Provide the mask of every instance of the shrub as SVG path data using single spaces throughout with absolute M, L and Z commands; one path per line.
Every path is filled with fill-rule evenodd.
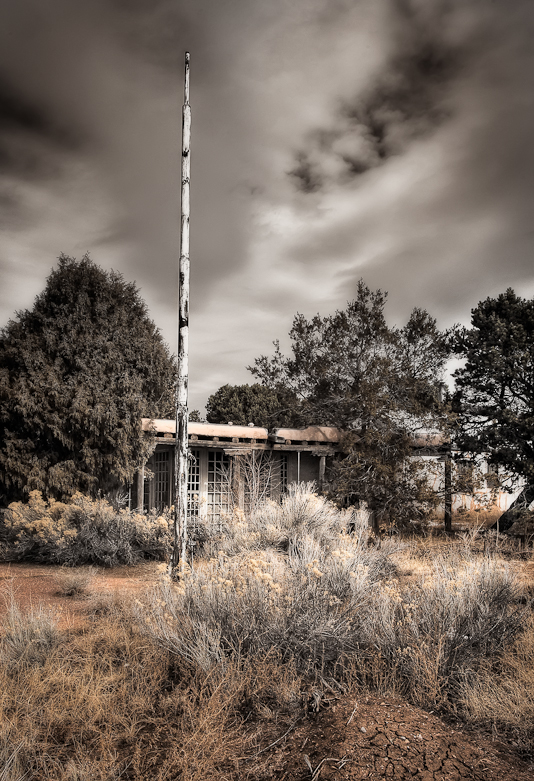
M 91 591 L 91 587 L 97 572 L 93 567 L 86 567 L 84 568 L 64 568 L 56 574 L 54 578 L 58 588 L 58 593 L 64 596 L 77 597 L 88 596 Z
M 165 582 L 152 596 L 150 606 L 138 611 L 146 632 L 157 642 L 204 673 L 238 658 L 253 658 L 275 649 L 282 660 L 293 660 L 301 674 L 340 676 L 343 668 L 365 686 L 387 682 L 389 686 L 419 705 L 450 705 L 458 701 L 459 689 L 467 670 L 476 671 L 485 659 L 495 657 L 511 644 L 521 628 L 527 606 L 519 604 L 517 586 L 506 564 L 489 555 L 473 555 L 468 544 L 459 543 L 433 553 L 425 567 L 407 586 L 398 579 L 395 555 L 409 546 L 390 537 L 379 546 L 369 545 L 364 521 L 354 518 L 352 535 L 338 529 L 346 524 L 346 516 L 316 497 L 298 495 L 297 490 L 281 508 L 268 504 L 250 519 L 240 519 L 241 528 L 223 553 L 209 559 L 196 559 L 194 571 L 188 572 L 180 583 Z M 263 541 L 269 540 L 271 547 L 259 548 L 262 535 L 257 518 L 270 519 Z M 275 547 L 273 541 L 284 537 L 286 545 Z
M 254 656 L 276 649 L 283 660 L 294 659 L 301 673 L 338 664 L 343 655 L 356 651 L 362 620 L 370 608 L 376 583 L 394 568 L 389 560 L 400 545 L 392 541 L 379 550 L 367 547 L 362 537 L 339 534 L 331 539 L 331 545 L 322 547 L 312 534 L 293 541 L 287 553 L 273 550 L 249 551 L 230 557 L 223 555 L 199 562 L 178 586 L 167 581 L 153 594 L 149 609 L 139 611 L 147 632 L 161 644 L 185 660 L 206 670 L 239 656 Z
M 26 560 L 72 566 L 83 564 L 110 566 L 118 564 L 132 564 L 144 559 L 164 560 L 170 551 L 171 539 L 170 520 L 168 516 L 155 514 L 143 515 L 126 510 L 116 510 L 104 499 L 93 500 L 78 493 L 66 504 L 51 499 L 45 501 L 39 491 L 31 491 L 28 503 L 17 502 L 10 505 L 4 517 L 4 557 L 8 560 Z
M 522 633 L 518 637 L 513 646 L 509 648 L 496 660 L 489 660 L 482 668 L 477 676 L 467 676 L 461 689 L 461 700 L 467 716 L 472 722 L 490 725 L 500 731 L 513 729 L 525 749 L 531 750 L 534 745 L 534 621 L 531 617 Z
M 312 483 L 290 484 L 281 502 L 268 500 L 254 509 L 247 515 L 238 509 L 231 514 L 222 516 L 222 524 L 217 522 L 216 527 L 205 522 L 197 522 L 195 533 L 203 552 L 209 556 L 223 552 L 228 555 L 236 555 L 250 551 L 272 548 L 284 551 L 295 545 L 305 536 L 312 536 L 318 543 L 325 544 L 350 528 L 354 536 L 367 540 L 368 530 L 366 519 L 356 509 L 341 510 L 324 497 L 313 492 L 316 484 Z
M 491 557 L 472 558 L 464 549 L 462 556 L 455 550 L 436 558 L 431 564 L 431 576 L 422 575 L 412 587 L 402 589 L 397 581 L 385 581 L 374 591 L 372 609 L 367 613 L 362 632 L 365 647 L 376 649 L 378 657 L 394 675 L 397 691 L 420 705 L 443 705 L 447 699 L 456 699 L 466 670 L 476 671 L 484 660 L 495 656 L 512 642 L 520 630 L 526 615 L 526 608 L 517 604 L 518 589 L 510 570 Z

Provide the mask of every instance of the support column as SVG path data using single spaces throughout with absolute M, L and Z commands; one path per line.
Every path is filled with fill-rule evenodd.
M 244 478 L 242 466 L 242 455 L 235 455 L 232 458 L 233 469 L 232 467 L 232 482 L 233 484 L 232 489 L 235 501 L 239 510 L 244 511 L 245 509 L 245 495 Z
M 144 465 L 137 471 L 137 513 L 143 513 L 144 509 Z
M 324 486 L 324 482 L 326 463 L 326 456 L 322 455 L 319 462 L 319 476 L 318 483 L 319 491 L 322 491 Z

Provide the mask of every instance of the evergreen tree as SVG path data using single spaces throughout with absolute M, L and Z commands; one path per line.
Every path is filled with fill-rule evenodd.
M 439 331 L 434 320 L 423 310 L 415 309 L 406 325 L 401 329 L 388 326 L 384 314 L 387 295 L 380 290 L 373 292 L 360 280 L 356 299 L 348 304 L 346 309 L 326 317 L 316 316 L 310 320 L 299 314 L 295 317 L 291 331 L 292 357 L 284 357 L 276 341 L 274 357 L 261 356 L 249 370 L 269 388 L 284 390 L 299 401 L 297 412 L 303 426 L 311 423 L 336 426 L 346 432 L 342 445 L 346 457 L 337 462 L 333 474 L 333 491 L 337 498 L 349 501 L 364 500 L 373 512 L 377 523 L 381 521 L 402 525 L 419 517 L 434 504 L 435 496 L 428 491 L 428 477 L 421 465 L 410 459 L 417 435 L 430 430 L 443 430 L 448 419 L 440 400 L 440 388 L 445 362 L 449 353 L 448 336 Z
M 131 480 L 136 469 L 147 457 L 150 445 L 141 434 L 140 421 L 142 417 L 162 417 L 172 414 L 174 363 L 158 330 L 148 316 L 146 307 L 135 284 L 126 282 L 119 273 L 104 271 L 86 256 L 80 261 L 61 255 L 57 268 L 49 275 L 44 291 L 36 298 L 33 309 L 19 312 L 0 333 L 0 495 L 3 502 L 23 498 L 36 488 L 51 497 L 66 497 L 79 490 L 90 495 Z
M 224 385 L 209 397 L 206 407 L 207 413 L 207 421 L 213 423 L 224 423 L 231 422 L 238 425 L 247 425 L 251 423 L 266 428 L 283 427 L 291 424 L 293 416 L 288 407 L 290 401 L 283 390 L 275 390 L 257 383 L 250 385 L 246 384 L 237 386 Z
M 511 288 L 496 298 L 488 298 L 472 310 L 471 328 L 457 329 L 454 349 L 458 356 L 465 359 L 465 364 L 455 372 L 456 384 L 454 407 L 458 415 L 456 443 L 461 450 L 477 455 L 521 480 L 524 488 L 517 502 L 502 518 L 499 526 L 504 530 L 514 523 L 517 514 L 534 500 L 534 300 L 521 299 Z

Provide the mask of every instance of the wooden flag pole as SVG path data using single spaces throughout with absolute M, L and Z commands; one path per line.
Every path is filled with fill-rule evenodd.
M 176 393 L 176 425 L 174 487 L 174 543 L 170 566 L 171 575 L 178 575 L 178 567 L 183 576 L 186 562 L 187 550 L 188 479 L 188 360 L 189 336 L 189 302 L 190 246 L 189 235 L 190 213 L 190 159 L 191 109 L 189 103 L 189 84 L 190 54 L 186 51 L 185 59 L 184 102 L 182 110 L 182 150 L 181 173 L 181 216 L 179 280 L 178 351 Z

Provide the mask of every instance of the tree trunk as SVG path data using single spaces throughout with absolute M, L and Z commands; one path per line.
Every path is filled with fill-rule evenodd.
M 445 457 L 444 466 L 444 490 L 445 494 L 444 499 L 444 524 L 445 532 L 449 535 L 452 531 L 452 471 L 451 454 L 449 450 Z
M 494 525 L 489 529 L 502 532 L 508 531 L 517 520 L 523 512 L 527 510 L 530 505 L 534 500 L 534 483 L 527 485 L 506 511 L 502 514 Z

